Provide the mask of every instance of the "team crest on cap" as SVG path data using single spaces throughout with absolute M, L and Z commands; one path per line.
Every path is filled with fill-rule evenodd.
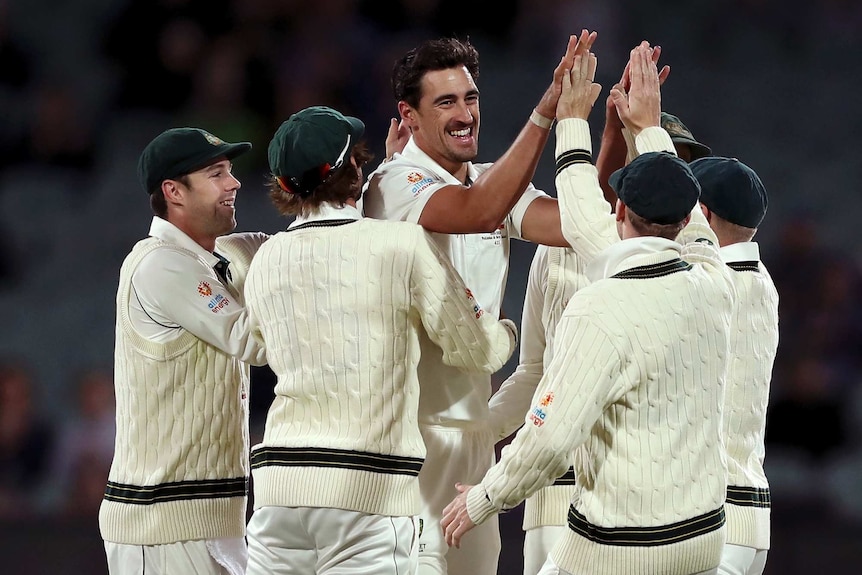
M 216 146 L 222 145 L 224 142 L 219 138 L 209 133 L 204 131 L 203 134 L 205 138 L 211 145 Z
M 211 287 L 209 283 L 201 280 L 197 288 L 198 293 L 203 297 L 209 297 L 213 292 Z

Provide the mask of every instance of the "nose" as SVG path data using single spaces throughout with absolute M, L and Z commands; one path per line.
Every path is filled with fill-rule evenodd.
M 468 124 L 472 123 L 474 119 L 474 116 L 472 111 L 470 105 L 465 102 L 460 104 L 459 103 L 457 118 L 458 120 Z

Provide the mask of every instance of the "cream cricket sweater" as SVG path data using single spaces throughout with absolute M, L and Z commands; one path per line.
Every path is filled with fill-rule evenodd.
M 499 440 L 507 437 L 523 425 L 541 378 L 553 355 L 555 330 L 569 300 L 575 292 L 589 284 L 582 259 L 574 250 L 538 245 L 534 254 L 529 273 L 522 315 L 519 365 L 489 401 L 492 428 Z M 525 500 L 523 530 L 544 526 L 565 526 L 575 480 L 573 470 L 569 469 L 551 485 L 540 490 Z
M 509 320 L 497 321 L 479 306 L 441 250 L 418 224 L 359 218 L 357 210 L 327 208 L 319 218 L 295 222 L 288 230 L 272 237 L 255 256 L 246 284 L 246 297 L 251 316 L 266 345 L 269 364 L 278 378 L 274 401 L 268 413 L 263 441 L 252 449 L 255 508 L 274 505 L 340 508 L 374 514 L 400 516 L 418 514 L 420 505 L 417 477 L 426 452 L 418 427 L 418 387 L 419 334 L 423 329 L 441 349 L 445 363 L 472 371 L 493 372 L 506 362 L 515 348 L 514 325 Z
M 768 549 L 770 545 L 770 512 L 771 502 L 768 482 L 764 471 L 766 415 L 772 370 L 778 344 L 778 294 L 769 273 L 761 261 L 758 246 L 754 241 L 723 246 L 721 254 L 728 266 L 733 270 L 731 274 L 738 294 L 737 306 L 734 312 L 731 336 L 731 352 L 724 412 L 724 434 L 728 468 L 728 488 L 726 506 L 728 543 L 760 549 Z
M 730 326 L 735 296 L 728 270 L 719 257 L 717 239 L 696 206 L 689 224 L 679 238 L 683 245 L 659 238 L 640 238 L 614 242 L 607 212 L 595 202 L 581 216 L 579 246 L 591 260 L 591 278 L 599 270 L 601 279 L 574 294 L 556 329 L 554 357 L 543 378 L 526 424 L 502 453 L 501 460 L 466 497 L 470 516 L 477 524 L 498 510 L 514 506 L 564 472 L 573 450 L 580 448 L 575 459 L 576 488 L 568 519 L 570 528 L 551 553 L 558 566 L 573 573 L 588 567 L 599 575 L 685 574 L 717 567 L 725 538 L 726 469 L 721 434 Z M 566 119 L 558 125 L 557 184 L 563 213 L 563 198 L 597 186 L 594 166 L 588 163 L 589 153 L 570 145 L 578 132 L 588 134 L 585 124 Z M 562 220 L 575 217 L 578 202 L 570 202 Z
M 191 540 L 244 536 L 247 500 L 248 470 L 248 368 L 238 360 L 221 352 L 188 332 L 164 345 L 141 338 L 131 327 L 128 314 L 132 275 L 144 255 L 164 244 L 161 240 L 147 238 L 136 245 L 121 267 L 117 300 L 115 367 L 116 408 L 118 421 L 115 452 L 99 517 L 103 540 L 124 544 L 152 545 Z M 242 265 L 236 265 L 237 273 L 243 274 Z

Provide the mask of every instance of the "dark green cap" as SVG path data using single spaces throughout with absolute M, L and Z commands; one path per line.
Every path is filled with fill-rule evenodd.
M 711 148 L 697 141 L 689 130 L 677 116 L 665 112 L 661 112 L 661 127 L 665 129 L 671 137 L 672 141 L 676 144 L 681 144 L 688 145 L 691 151 L 691 161 L 696 159 L 712 155 Z
M 322 182 L 330 171 L 336 169 L 349 157 L 352 147 L 364 132 L 365 127 L 363 122 L 357 118 L 343 115 L 334 109 L 324 106 L 311 106 L 292 115 L 281 124 L 269 144 L 268 151 L 269 166 L 273 175 L 286 181 L 295 192 L 303 194 L 309 193 Z
M 169 129 L 161 133 L 148 144 L 140 155 L 138 163 L 138 175 L 140 183 L 147 193 L 153 193 L 165 179 L 174 179 L 210 165 L 215 160 L 222 157 L 231 160 L 250 149 L 253 145 L 248 142 L 228 143 L 202 129 L 196 128 L 184 127 Z
M 766 189 L 758 175 L 748 166 L 735 158 L 719 157 L 705 157 L 692 162 L 690 166 L 702 189 L 701 202 L 718 216 L 734 224 L 748 228 L 757 228 L 761 223 L 766 213 L 768 204 Z
M 659 224 L 673 224 L 684 220 L 694 207 L 700 195 L 700 186 L 687 163 L 675 155 L 667 152 L 650 152 L 638 156 L 626 166 L 612 173 L 609 179 L 609 183 L 623 203 L 636 214 L 651 222 Z

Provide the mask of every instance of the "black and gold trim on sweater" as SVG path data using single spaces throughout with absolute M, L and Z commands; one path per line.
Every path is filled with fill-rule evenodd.
M 739 506 L 767 508 L 771 508 L 771 495 L 768 488 L 745 487 L 737 486 L 728 486 L 726 500 L 727 503 Z
M 568 525 L 570 529 L 579 535 L 599 544 L 621 546 L 633 546 L 644 547 L 666 545 L 679 542 L 693 538 L 721 528 L 725 523 L 724 507 L 690 519 L 667 525 L 644 527 L 602 527 L 589 523 L 584 516 L 577 511 L 574 506 L 570 506 L 568 516 Z
M 588 150 L 580 149 L 575 149 L 561 153 L 556 159 L 556 167 L 555 176 L 557 176 L 564 170 L 571 165 L 583 163 L 592 164 L 592 159 L 591 154 Z
M 251 469 L 256 469 L 267 466 L 310 467 L 326 467 L 374 472 L 374 473 L 395 474 L 417 476 L 425 459 L 374 453 L 313 447 L 301 448 L 275 447 L 265 447 L 253 451 L 251 455 Z
M 734 262 L 728 262 L 726 265 L 735 271 L 739 272 L 748 271 L 759 272 L 760 270 L 758 261 L 738 261 Z
M 316 220 L 297 225 L 286 230 L 291 232 L 303 229 L 321 227 L 332 227 L 344 225 L 360 221 L 356 219 L 338 219 L 334 220 Z
M 683 271 L 687 271 L 692 269 L 692 264 L 678 258 L 675 259 L 657 264 L 653 264 L 635 267 L 610 276 L 611 278 L 620 279 L 650 279 L 664 276 Z
M 109 480 L 105 492 L 105 500 L 128 504 L 147 505 L 172 501 L 240 497 L 245 497 L 248 493 L 248 477 L 239 478 L 186 481 L 165 483 L 149 486 L 140 486 L 113 482 Z
M 575 473 L 573 467 L 570 467 L 565 473 L 565 474 L 558 478 L 554 481 L 553 485 L 557 486 L 561 485 L 568 486 L 572 486 L 576 485 Z

